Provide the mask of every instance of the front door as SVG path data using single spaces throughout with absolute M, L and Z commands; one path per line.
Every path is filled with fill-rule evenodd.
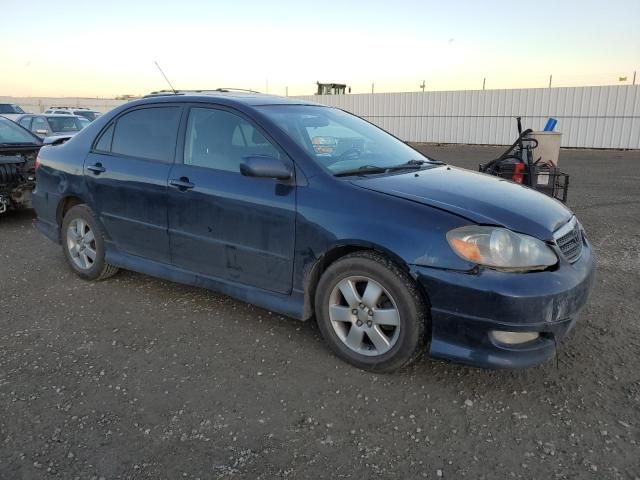
M 169 227 L 173 265 L 209 276 L 280 293 L 287 293 L 291 291 L 295 238 L 295 182 L 271 179 L 247 177 L 240 174 L 239 166 L 244 156 L 266 154 L 290 161 L 249 120 L 232 111 L 214 108 L 192 107 L 188 115 L 184 144 L 169 177 Z
M 166 263 L 170 263 L 170 255 L 167 216 L 167 181 L 174 157 L 179 124 L 183 108 L 178 106 L 153 106 L 127 111 L 105 129 L 85 160 L 84 173 L 93 208 L 107 231 L 107 242 L 111 242 L 122 252 Z

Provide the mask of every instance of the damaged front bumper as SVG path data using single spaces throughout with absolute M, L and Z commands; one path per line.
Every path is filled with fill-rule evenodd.
M 562 260 L 556 270 L 525 273 L 509 273 L 483 269 L 476 273 L 466 273 L 412 265 L 412 272 L 427 294 L 431 303 L 431 335 L 430 352 L 433 357 L 445 359 L 480 367 L 501 368 L 522 368 L 538 365 L 553 355 L 557 342 L 574 326 L 579 311 L 586 302 L 594 280 L 595 264 L 590 245 L 586 241 L 579 261 L 572 264 Z M 506 332 L 535 332 L 539 334 L 536 339 L 520 344 L 505 344 L 496 340 L 493 331 Z

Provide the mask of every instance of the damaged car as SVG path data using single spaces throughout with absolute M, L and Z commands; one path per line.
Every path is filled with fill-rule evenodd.
M 42 141 L 30 132 L 8 119 L 0 118 L 0 214 L 15 209 L 31 207 L 31 196 L 35 183 L 35 170 L 37 154 L 42 145 Z
M 553 356 L 558 343 L 574 326 L 594 284 L 595 258 L 582 224 L 565 205 L 528 187 L 499 178 L 454 167 L 424 155 L 375 125 L 344 111 L 296 99 L 222 90 L 214 92 L 162 92 L 121 106 L 95 120 L 62 146 L 41 149 L 34 200 L 38 230 L 61 246 L 70 268 L 84 280 L 104 280 L 123 268 L 210 289 L 300 320 L 315 319 L 327 343 L 339 357 L 365 370 L 390 371 L 412 363 L 426 349 L 435 357 L 482 367 L 504 368 L 533 367 Z

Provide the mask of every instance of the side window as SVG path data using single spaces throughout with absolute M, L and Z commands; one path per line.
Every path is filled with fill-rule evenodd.
M 114 128 L 114 124 L 111 124 L 102 134 L 96 144 L 94 149 L 97 151 L 107 152 L 111 152 L 111 147 L 113 136 Z
M 34 117 L 33 120 L 31 130 L 35 132 L 38 131 L 49 131 L 48 125 L 46 121 L 43 117 Z
M 171 162 L 175 146 L 181 111 L 181 107 L 153 107 L 135 110 L 125 114 L 117 120 L 113 134 L 111 152 L 123 155 L 165 162 Z
M 20 125 L 27 129 L 30 129 L 32 117 L 24 117 L 26 118 L 22 118 L 19 122 Z
M 189 115 L 185 141 L 184 160 L 185 164 L 239 173 L 239 167 L 244 157 L 252 155 L 270 155 L 280 159 L 279 150 L 275 147 L 256 129 L 248 122 L 238 115 L 222 110 L 203 108 L 191 108 Z

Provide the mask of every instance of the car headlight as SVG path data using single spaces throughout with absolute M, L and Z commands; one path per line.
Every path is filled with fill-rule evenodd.
M 452 230 L 447 233 L 447 240 L 454 251 L 465 260 L 496 269 L 515 271 L 541 270 L 556 264 L 558 259 L 552 249 L 543 242 L 535 238 L 525 235 L 516 233 L 504 228 L 483 226 L 466 226 Z

